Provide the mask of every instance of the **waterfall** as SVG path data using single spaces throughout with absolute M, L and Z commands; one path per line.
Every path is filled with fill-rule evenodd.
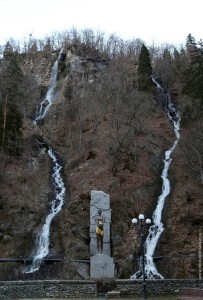
M 156 85 L 157 89 L 161 91 L 162 92 L 163 92 L 163 88 L 162 87 L 157 81 L 157 80 L 153 74 L 151 77 L 151 78 L 154 84 Z
M 26 273 L 32 273 L 38 270 L 44 257 L 46 257 L 49 252 L 49 239 L 50 229 L 51 223 L 56 214 L 60 212 L 64 202 L 65 193 L 66 189 L 63 182 L 60 172 L 62 168 L 58 162 L 57 158 L 50 146 L 48 152 L 49 155 L 52 159 L 54 164 L 53 167 L 53 172 L 52 177 L 55 189 L 55 197 L 52 201 L 51 204 L 51 208 L 50 212 L 47 216 L 41 232 L 37 237 L 35 254 L 32 263 L 32 265 L 27 268 Z
M 158 272 L 153 261 L 153 256 L 156 246 L 161 234 L 164 230 L 163 222 L 162 224 L 161 219 L 162 213 L 166 197 L 170 194 L 170 182 L 168 178 L 168 172 L 170 164 L 172 160 L 171 155 L 175 148 L 177 144 L 180 137 L 179 131 L 180 127 L 180 118 L 176 121 L 169 116 L 172 121 L 174 126 L 174 130 L 176 137 L 172 147 L 168 150 L 165 153 L 164 166 L 161 177 L 163 181 L 162 188 L 162 194 L 158 198 L 157 205 L 155 210 L 153 214 L 152 221 L 153 225 L 150 227 L 148 236 L 147 236 L 145 244 L 146 261 L 145 266 L 145 273 L 148 278 L 158 278 L 163 279 L 163 276 L 160 274 Z
M 164 206 L 166 198 L 170 192 L 170 182 L 168 178 L 168 171 L 172 160 L 171 155 L 174 150 L 175 149 L 180 137 L 179 131 L 180 129 L 180 118 L 179 114 L 174 105 L 171 99 L 169 94 L 165 95 L 167 99 L 167 114 L 168 118 L 172 121 L 175 135 L 175 140 L 171 148 L 165 151 L 164 164 L 163 170 L 161 175 L 162 181 L 162 192 L 157 201 L 157 205 L 154 211 L 152 218 L 152 223 L 153 225 L 149 227 L 149 232 L 144 245 L 145 255 L 145 272 L 146 278 L 151 279 L 160 278 L 158 279 L 163 279 L 163 277 L 157 270 L 154 262 L 153 257 L 155 250 L 157 244 L 162 232 L 164 231 L 164 226 L 161 220 L 162 213 Z M 131 276 L 131 279 L 136 279 L 142 277 L 142 270 L 138 270 L 135 274 Z M 159 90 L 163 93 L 163 88 L 159 84 L 153 76 L 152 78 L 153 82 L 154 82 Z
M 34 123 L 44 118 L 53 102 L 56 99 L 57 95 L 56 89 L 57 83 L 58 65 L 58 59 L 57 59 L 54 64 L 52 68 L 51 73 L 50 83 L 45 97 L 43 101 L 41 102 L 39 110 L 35 119 L 34 118 Z
M 54 217 L 61 211 L 64 201 L 66 189 L 63 182 L 61 172 L 62 168 L 57 157 L 52 148 L 43 142 L 41 143 L 46 146 L 48 154 L 53 161 L 52 182 L 53 180 L 55 198 L 51 202 L 51 206 L 50 211 L 46 218 L 45 222 L 40 233 L 38 235 L 36 241 L 36 248 L 34 252 L 33 259 L 31 264 L 25 268 L 24 273 L 32 273 L 36 271 L 40 268 L 42 262 L 49 252 L 49 241 L 50 229 L 51 223 Z M 41 103 L 39 112 L 33 123 L 37 124 L 37 121 L 44 118 L 53 102 L 56 98 L 56 93 L 58 65 L 58 58 L 52 68 L 51 75 L 51 79 L 45 99 Z

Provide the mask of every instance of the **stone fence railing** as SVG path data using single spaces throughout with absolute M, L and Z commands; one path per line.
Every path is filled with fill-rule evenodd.
M 0 281 L 0 299 L 21 299 L 59 298 L 63 299 L 72 298 L 94 298 L 98 297 L 100 288 L 102 284 L 102 290 L 107 293 L 109 291 L 109 281 L 111 281 L 112 290 L 119 293 L 121 297 L 138 297 L 143 295 L 143 286 L 141 280 L 110 280 L 106 279 L 101 282 L 102 280 L 97 281 L 95 280 L 51 280 L 17 281 Z M 177 296 L 181 295 L 184 287 L 201 288 L 203 289 L 203 280 L 183 280 L 168 279 L 164 280 L 146 280 L 147 288 L 147 294 L 150 296 Z

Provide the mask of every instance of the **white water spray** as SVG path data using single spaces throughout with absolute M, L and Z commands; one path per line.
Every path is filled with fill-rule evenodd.
M 50 84 L 49 85 L 47 92 L 43 101 L 41 102 L 39 110 L 35 119 L 34 120 L 35 125 L 37 122 L 38 121 L 44 118 L 49 110 L 49 109 L 53 102 L 57 98 L 58 94 L 56 89 L 57 85 L 58 64 L 58 60 L 59 61 L 61 56 L 64 52 L 64 48 L 62 48 L 57 59 L 54 64 L 51 70 Z
M 163 92 L 163 88 L 162 87 L 156 80 L 154 75 L 152 75 L 151 78 L 154 84 L 156 85 L 157 89 L 161 91 L 162 92 Z
M 29 267 L 25 270 L 25 273 L 32 273 L 38 270 L 39 270 L 41 264 L 44 257 L 46 257 L 49 252 L 49 244 L 50 226 L 52 221 L 56 214 L 60 212 L 64 202 L 65 193 L 66 189 L 62 180 L 62 178 L 60 172 L 62 168 L 59 164 L 57 160 L 56 156 L 51 148 L 49 147 L 48 153 L 49 155 L 52 159 L 54 164 L 52 177 L 55 188 L 55 197 L 52 201 L 51 204 L 51 208 L 50 212 L 46 218 L 46 219 L 41 232 L 38 236 L 36 242 L 36 248 L 34 257 L 31 266 L 27 266 Z
M 170 149 L 165 152 L 164 166 L 161 177 L 163 181 L 162 190 L 162 194 L 158 198 L 157 206 L 153 214 L 152 220 L 153 224 L 150 228 L 145 244 L 145 257 L 146 255 L 145 272 L 147 278 L 158 278 L 163 279 L 163 277 L 157 270 L 153 261 L 153 257 L 155 249 L 161 234 L 164 230 L 163 222 L 162 224 L 161 219 L 162 213 L 164 206 L 166 197 L 170 194 L 170 182 L 168 178 L 168 172 L 170 164 L 172 160 L 171 155 L 175 148 L 177 144 L 180 137 L 179 131 L 180 127 L 180 117 L 176 122 L 170 118 L 173 122 L 175 135 L 176 135 L 176 139 L 173 145 Z
M 50 212 L 46 218 L 45 222 L 41 231 L 38 235 L 36 241 L 36 247 L 31 265 L 27 267 L 24 271 L 24 273 L 32 273 L 36 271 L 40 268 L 42 262 L 49 252 L 49 241 L 50 229 L 51 223 L 54 217 L 60 212 L 64 202 L 66 188 L 65 188 L 60 171 L 61 172 L 62 167 L 59 163 L 56 156 L 53 151 L 51 147 L 48 146 L 48 153 L 53 162 L 53 172 L 52 177 L 54 185 L 55 193 L 55 197 L 51 203 L 51 208 Z M 56 89 L 57 85 L 58 61 L 63 50 L 62 48 L 59 57 L 54 64 L 52 68 L 51 75 L 51 79 L 45 99 L 41 103 L 39 112 L 33 123 L 37 124 L 37 121 L 44 118 L 53 102 L 56 99 L 57 95 Z
M 175 109 L 169 95 L 167 95 L 168 101 L 167 114 L 169 118 L 173 123 L 174 131 L 176 138 L 171 148 L 165 152 L 164 166 L 161 177 L 163 181 L 162 188 L 162 192 L 157 201 L 157 205 L 153 214 L 152 221 L 153 225 L 150 227 L 149 232 L 144 245 L 145 255 L 145 274 L 146 278 L 151 279 L 163 279 L 163 277 L 157 270 L 154 262 L 153 257 L 155 250 L 157 244 L 162 232 L 164 231 L 164 227 L 161 221 L 162 212 L 164 207 L 165 201 L 170 192 L 170 182 L 168 178 L 168 172 L 170 164 L 172 160 L 171 155 L 178 143 L 180 136 L 179 132 L 180 128 L 180 117 L 178 113 Z M 131 276 L 131 279 L 135 279 L 142 278 L 143 274 L 142 270 L 138 270 L 135 274 Z M 156 81 L 152 76 L 153 81 L 157 86 L 157 88 L 163 91 L 163 89 Z M 173 116 L 175 112 L 175 117 Z
M 44 99 L 41 103 L 40 106 L 39 111 L 37 114 L 36 118 L 34 119 L 34 123 L 44 118 L 53 102 L 56 99 L 57 95 L 56 89 L 57 83 L 58 65 L 58 59 L 57 59 L 54 64 L 51 71 L 51 75 L 50 84 L 48 88 L 48 90 Z

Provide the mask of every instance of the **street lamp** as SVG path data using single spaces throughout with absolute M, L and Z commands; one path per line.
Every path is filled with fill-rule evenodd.
M 151 219 L 147 218 L 145 221 L 145 218 L 143 214 L 141 214 L 138 216 L 138 220 L 135 218 L 132 219 L 132 224 L 134 225 L 138 224 L 140 227 L 140 231 L 142 247 L 142 261 L 143 279 L 143 289 L 144 299 L 147 299 L 147 293 L 145 277 L 145 257 L 144 240 L 144 228 L 143 228 L 145 224 L 148 225 L 152 224 L 151 223 Z

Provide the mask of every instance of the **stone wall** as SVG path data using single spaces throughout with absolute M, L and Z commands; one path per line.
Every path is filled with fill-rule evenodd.
M 46 281 L 11 281 L 7 282 L 3 281 L 0 282 L 0 299 L 25 299 L 30 298 L 34 299 L 39 298 L 95 298 L 97 293 L 96 282 L 92 281 L 80 281 L 52 280 Z
M 146 280 L 147 292 L 148 295 L 154 296 L 181 295 L 184 287 L 198 288 L 202 288 L 203 290 L 203 280 L 191 280 L 166 279 L 162 280 Z M 121 296 L 128 296 L 133 295 L 142 296 L 143 294 L 143 289 L 142 280 L 117 280 L 115 281 L 116 285 L 115 291 L 119 291 Z
M 68 298 L 97 298 L 97 290 L 101 290 L 98 285 L 102 286 L 102 294 L 107 293 L 112 287 L 114 291 L 120 292 L 120 296 L 123 297 L 143 296 L 143 286 L 141 280 L 119 280 L 106 280 L 102 281 L 100 280 L 96 281 L 90 280 L 58 280 L 36 281 L 0 281 L 0 299 L 24 299 L 31 298 L 29 299 L 44 298 L 59 298 L 63 299 Z M 177 296 L 182 295 L 183 287 L 199 288 L 203 289 L 203 280 L 177 280 L 168 279 L 164 280 L 146 280 L 147 286 L 147 295 L 152 296 Z M 111 288 L 109 287 L 111 282 Z

